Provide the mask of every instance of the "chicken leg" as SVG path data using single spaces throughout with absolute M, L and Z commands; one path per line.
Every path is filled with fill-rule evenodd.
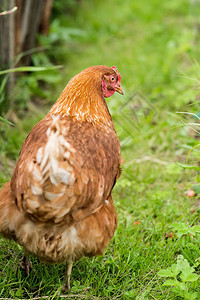
M 67 263 L 66 268 L 66 272 L 63 285 L 62 290 L 62 292 L 65 292 L 66 290 L 70 290 L 70 277 L 72 269 L 73 263 L 72 259 L 70 259 Z
M 19 263 L 20 268 L 25 271 L 27 277 L 28 276 L 29 276 L 31 270 L 33 269 L 32 264 L 26 251 L 25 251 L 24 255 L 20 262 Z

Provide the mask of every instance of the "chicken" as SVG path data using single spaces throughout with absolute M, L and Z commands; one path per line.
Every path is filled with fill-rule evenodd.
M 70 276 L 73 262 L 84 256 L 92 256 L 101 255 L 109 243 L 117 226 L 117 218 L 111 194 L 113 188 L 120 175 L 120 144 L 107 106 L 104 97 L 110 97 L 116 91 L 123 95 L 123 90 L 121 86 L 121 77 L 116 67 L 100 66 L 88 67 L 71 79 L 50 111 L 44 119 L 37 123 L 25 140 L 21 150 L 17 164 L 10 182 L 6 183 L 0 191 L 0 234 L 9 239 L 13 239 L 24 248 L 25 256 L 21 265 L 28 273 L 30 268 L 29 253 L 33 254 L 43 261 L 49 263 L 61 263 L 66 262 L 67 266 L 63 289 L 70 288 Z

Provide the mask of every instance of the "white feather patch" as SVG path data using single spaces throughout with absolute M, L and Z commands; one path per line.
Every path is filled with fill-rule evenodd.
M 59 171 L 58 175 L 61 181 L 62 182 L 66 184 L 67 185 L 71 184 L 72 182 L 73 184 L 73 179 L 70 173 L 67 171 L 63 169 L 59 169 Z
M 40 148 L 39 148 L 37 152 L 36 159 L 38 164 L 41 163 L 42 158 L 43 154 L 43 147 L 42 147 Z
M 49 127 L 46 132 L 47 136 L 49 136 L 51 132 L 51 128 Z
M 69 172 L 64 169 L 59 168 L 57 172 L 50 175 L 51 182 L 56 185 L 57 185 L 62 182 L 62 183 L 66 183 L 64 184 L 69 185 L 73 184 L 74 180 L 73 176 Z
M 39 173 L 35 168 L 32 172 L 35 180 L 37 181 L 41 181 L 42 179 L 42 177 L 40 173 Z
M 50 180 L 53 185 L 57 186 L 60 182 L 60 180 L 59 182 L 53 173 L 51 176 L 50 174 Z
M 70 152 L 68 151 L 66 151 L 63 156 L 65 157 L 63 158 L 69 159 L 70 156 Z
M 42 175 L 44 176 L 47 172 L 48 171 L 49 171 L 51 165 L 49 161 L 46 166 L 42 171 Z
M 31 188 L 33 195 L 40 195 L 44 192 L 43 191 L 41 188 L 31 185 Z
M 39 207 L 39 203 L 36 201 L 29 199 L 28 199 L 27 203 L 28 201 L 28 206 L 31 208 L 37 209 Z
M 74 181 L 74 175 L 72 170 L 69 171 L 59 167 L 60 163 L 64 160 L 62 158 L 70 158 L 70 152 L 75 151 L 67 141 L 63 135 L 62 127 L 58 117 L 53 117 L 53 121 L 51 126 L 47 129 L 46 133 L 48 137 L 48 139 L 45 147 L 38 150 L 37 157 L 37 161 L 40 162 L 40 169 L 42 173 L 43 179 L 39 181 L 43 183 L 49 177 L 52 184 L 57 186 L 59 183 L 63 183 L 66 185 L 71 185 Z M 53 195 L 49 195 L 48 197 L 52 199 L 55 198 Z
M 28 167 L 28 171 L 31 173 L 33 169 L 33 163 L 30 163 Z M 21 167 L 21 166 L 20 165 L 20 167 Z
M 63 217 L 65 215 L 70 211 L 71 207 L 69 208 L 61 210 L 63 211 L 59 214 L 59 218 Z
M 44 194 L 45 198 L 51 201 L 55 200 L 55 199 L 64 195 L 64 193 L 61 193 L 57 194 L 49 192 L 45 192 Z
M 54 174 L 56 172 L 58 168 L 58 163 L 57 159 L 53 158 L 51 158 L 51 167 Z
M 43 169 L 46 163 L 49 156 L 49 153 L 47 152 L 45 152 L 45 154 L 42 160 L 40 167 L 41 171 Z
M 70 144 L 67 142 L 63 136 L 59 136 L 60 141 L 64 147 L 65 146 L 68 150 L 70 148 Z

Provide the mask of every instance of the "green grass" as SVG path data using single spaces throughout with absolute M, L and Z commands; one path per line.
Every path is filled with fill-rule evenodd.
M 199 197 L 188 198 L 185 192 L 196 182 L 196 175 L 193 171 L 180 168 L 177 162 L 195 164 L 199 157 L 198 147 L 188 155 L 188 151 L 200 142 L 189 128 L 181 122 L 198 122 L 192 116 L 178 115 L 177 111 L 198 113 L 200 109 L 198 87 L 200 50 L 198 8 L 195 2 L 184 0 L 165 1 L 152 0 L 134 1 L 96 1 L 83 0 L 74 18 L 61 17 L 62 25 L 80 29 L 81 35 L 65 45 L 67 49 L 66 67 L 62 72 L 64 86 L 57 86 L 57 96 L 70 78 L 84 68 L 96 64 L 117 65 L 122 76 L 122 85 L 126 92 L 125 96 L 115 95 L 107 101 L 108 105 L 113 117 L 122 148 L 122 157 L 125 161 L 122 167 L 122 175 L 113 191 L 118 217 L 118 228 L 112 241 L 104 256 L 91 259 L 84 258 L 75 264 L 72 273 L 72 288 L 67 298 L 85 299 L 181 299 L 166 286 L 162 286 L 164 279 L 157 275 L 158 271 L 172 265 L 180 254 L 186 258 L 191 266 L 196 265 L 195 273 L 200 275 L 200 270 L 197 263 L 200 256 L 200 235 L 177 237 L 171 224 L 183 221 L 191 226 L 199 223 Z M 47 296 L 57 300 L 65 269 L 64 265 L 55 266 L 45 265 L 33 257 L 33 265 L 36 271 L 27 278 L 16 268 L 23 250 L 14 243 L 1 239 L 0 274 L 0 297 L 16 299 Z M 23 141 L 33 125 L 41 118 L 41 113 L 31 108 L 23 120 L 17 120 L 14 128 L 1 123 L 0 149 L 1 165 L 0 180 L 2 184 L 10 178 L 13 163 L 17 158 Z M 199 293 L 196 299 L 200 299 L 200 290 L 195 286 L 190 288 Z M 166 237 L 174 231 L 173 238 Z

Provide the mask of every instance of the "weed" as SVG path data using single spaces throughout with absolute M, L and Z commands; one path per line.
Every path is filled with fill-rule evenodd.
M 176 231 L 176 235 L 179 237 L 183 236 L 181 235 L 186 235 L 188 234 L 195 237 L 196 233 L 200 233 L 200 225 L 189 226 L 185 223 L 175 223 L 171 225 Z
M 159 276 L 169 278 L 163 284 L 163 286 L 168 286 L 173 287 L 172 291 L 180 296 L 185 299 L 192 300 L 199 299 L 198 296 L 197 292 L 195 292 L 195 290 L 200 282 L 200 275 L 199 275 L 195 273 L 195 269 L 189 265 L 188 261 L 181 255 L 180 254 L 177 258 L 177 262 L 176 264 L 172 264 L 172 266 L 167 268 L 167 269 L 160 270 L 158 273 Z

